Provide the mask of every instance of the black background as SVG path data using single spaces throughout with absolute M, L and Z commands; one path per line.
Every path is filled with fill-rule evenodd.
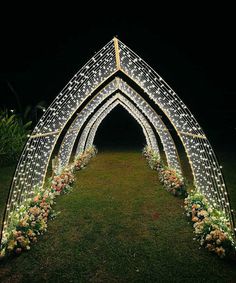
M 18 94 L 23 109 L 27 104 L 34 105 L 43 100 L 49 105 L 55 97 L 70 79 L 90 57 L 116 35 L 122 41 L 139 55 L 157 71 L 178 94 L 192 112 L 203 128 L 213 145 L 226 149 L 234 147 L 236 139 L 235 97 L 236 93 L 235 80 L 235 19 L 232 6 L 223 5 L 208 7 L 191 3 L 192 6 L 174 7 L 170 4 L 168 7 L 155 6 L 145 3 L 129 8 L 120 2 L 115 3 L 107 12 L 103 7 L 94 7 L 91 1 L 87 7 L 69 6 L 62 6 L 60 12 L 54 7 L 17 7 L 13 5 L 2 10 L 4 15 L 1 19 L 1 43 L 0 86 L 1 108 L 7 107 L 20 110 L 13 92 L 9 87 L 9 83 Z M 143 143 L 143 137 L 139 138 L 140 130 L 131 118 L 122 109 L 116 109 L 104 122 L 98 132 L 97 141 L 100 145 L 105 140 L 120 142 L 125 139 L 130 143 Z

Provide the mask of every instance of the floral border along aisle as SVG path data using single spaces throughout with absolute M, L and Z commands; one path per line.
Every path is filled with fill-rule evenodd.
M 68 193 L 72 190 L 72 186 L 74 182 L 74 171 L 82 169 L 87 165 L 91 158 L 97 154 L 97 150 L 94 145 L 76 157 L 73 163 L 62 170 L 48 180 L 48 185 L 44 188 L 34 188 L 34 196 L 25 200 L 18 209 L 10 214 L 11 220 L 6 230 L 3 235 L 0 253 L 1 258 L 8 255 L 19 254 L 24 251 L 30 249 L 31 244 L 37 241 L 37 237 L 47 231 L 47 224 L 48 220 L 52 219 L 58 214 L 52 209 L 56 196 Z
M 199 241 L 200 245 L 210 251 L 215 253 L 222 258 L 226 256 L 231 257 L 235 256 L 235 243 L 233 239 L 233 234 L 230 228 L 230 223 L 223 212 L 213 207 L 203 195 L 196 189 L 195 191 L 191 191 L 185 199 L 185 208 L 187 216 L 191 217 L 193 224 L 195 236 L 194 240 L 195 239 Z
M 163 185 L 166 190 L 172 194 L 176 196 L 186 196 L 186 191 L 184 183 L 184 179 L 173 169 L 163 165 L 161 161 L 160 155 L 156 152 L 150 147 L 149 146 L 145 146 L 143 150 L 143 154 L 145 158 L 146 158 L 151 169 L 158 171 L 158 176 L 160 181 Z
M 193 238 L 198 241 L 199 241 L 200 245 L 210 251 L 215 253 L 222 258 L 226 256 L 229 257 L 235 257 L 236 246 L 233 237 L 233 233 L 230 227 L 230 223 L 223 212 L 211 206 L 207 199 L 197 189 L 188 193 L 185 188 L 183 180 L 177 173 L 176 171 L 164 166 L 161 161 L 159 154 L 149 147 L 147 145 L 143 150 L 143 154 L 148 161 L 149 166 L 154 170 L 158 171 L 159 180 L 163 184 L 165 189 L 176 196 L 186 196 L 184 203 L 187 216 L 191 217 L 193 224 L 195 237 Z

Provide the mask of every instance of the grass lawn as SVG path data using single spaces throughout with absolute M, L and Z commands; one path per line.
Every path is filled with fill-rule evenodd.
M 47 234 L 39 238 L 38 243 L 32 246 L 31 250 L 19 256 L 0 263 L 0 282 L 6 282 L 236 282 L 236 267 L 235 263 L 222 260 L 203 249 L 199 249 L 198 243 L 193 241 L 193 230 L 184 213 L 183 206 L 183 200 L 176 198 L 165 191 L 158 181 L 156 172 L 148 168 L 140 152 L 130 151 L 117 152 L 105 151 L 97 155 L 89 164 L 85 170 L 79 171 L 76 175 L 77 180 L 71 193 L 57 198 L 55 209 L 61 212 L 54 221 L 49 222 Z M 1 200 L 0 211 L 2 213 L 5 200 L 13 169 L 9 167 L 0 169 Z M 235 177 L 231 165 L 223 162 L 229 186 L 233 208 L 236 209 Z

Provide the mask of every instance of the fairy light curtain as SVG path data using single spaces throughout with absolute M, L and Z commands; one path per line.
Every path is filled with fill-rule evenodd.
M 150 122 L 153 126 L 157 133 L 163 146 L 164 151 L 166 156 L 168 166 L 174 169 L 182 176 L 182 171 L 176 147 L 168 129 L 162 121 L 160 117 L 148 103 L 135 91 L 125 82 L 121 78 L 116 78 L 116 89 L 114 90 L 119 90 L 127 96 L 145 116 Z M 78 154 L 80 150 L 80 146 L 77 146 L 76 154 Z

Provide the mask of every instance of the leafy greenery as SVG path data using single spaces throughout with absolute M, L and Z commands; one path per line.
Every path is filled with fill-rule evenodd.
M 145 166 L 145 161 L 141 156 L 140 152 L 108 152 L 100 153 L 89 164 L 87 168 L 76 173 L 78 181 L 74 185 L 74 189 L 70 194 L 59 197 L 54 208 L 62 213 L 53 221 L 49 223 L 47 232 L 30 251 L 23 254 L 19 257 L 0 263 L 0 282 L 7 282 L 196 282 L 234 282 L 236 277 L 235 263 L 228 261 L 223 261 L 203 248 L 199 250 L 198 243 L 192 240 L 193 236 L 192 226 L 187 224 L 188 219 L 184 213 L 183 200 L 175 197 L 165 191 L 159 182 L 156 172 Z M 5 178 L 8 171 L 0 167 L 1 188 L 7 190 L 10 180 Z M 235 177 L 232 163 L 227 173 Z M 229 182 L 229 187 L 234 191 L 235 185 Z M 2 197 L 0 207 L 5 205 Z M 231 203 L 235 204 L 233 198 Z
M 31 123 L 31 121 L 23 124 L 22 119 L 15 114 L 10 114 L 8 110 L 0 110 L 0 165 L 6 164 L 10 164 L 16 161 L 19 157 L 27 138 L 27 134 L 29 134 L 29 130 Z

